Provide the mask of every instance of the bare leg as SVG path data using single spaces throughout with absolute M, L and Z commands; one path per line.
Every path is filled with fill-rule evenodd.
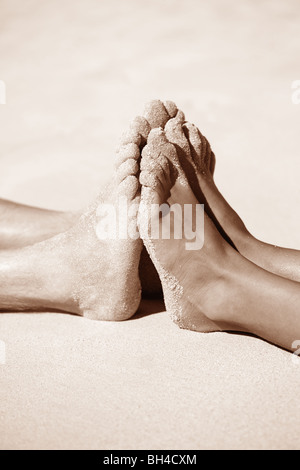
M 99 235 L 98 229 L 101 218 L 101 209 L 109 207 L 119 223 L 120 219 L 119 202 L 126 202 L 129 210 L 139 203 L 140 189 L 138 178 L 141 135 L 149 125 L 146 120 L 141 118 L 133 123 L 133 128 L 122 138 L 116 161 L 117 170 L 106 193 L 101 195 L 70 229 L 44 241 L 20 249 L 3 251 L 0 255 L 0 309 L 5 311 L 56 309 L 82 315 L 88 318 L 104 320 L 123 320 L 132 316 L 138 308 L 141 294 L 141 286 L 138 272 L 142 243 L 139 238 L 105 239 Z M 133 212 L 129 222 L 134 228 L 136 224 L 136 213 Z
M 49 238 L 70 229 L 80 219 L 80 214 L 68 212 L 51 211 L 24 205 L 0 199 L 0 249 L 14 249 L 31 245 Z M 137 118 L 132 123 L 130 132 L 122 136 L 121 142 L 121 146 L 131 145 L 132 130 L 140 135 L 139 152 L 144 146 L 151 128 L 164 126 L 169 119 L 174 117 L 177 113 L 177 107 L 173 102 L 167 101 L 163 103 L 158 100 L 153 100 L 145 106 L 143 116 Z M 139 274 L 144 296 L 162 295 L 161 282 L 145 248 L 143 246 L 139 268 Z M 131 161 L 130 152 L 128 158 L 121 155 L 121 160 L 117 161 L 117 168 L 121 178 Z
M 0 249 L 11 249 L 29 245 L 51 237 L 67 230 L 79 219 L 79 214 L 72 212 L 64 212 L 48 210 L 21 204 L 3 199 L 0 199 Z
M 204 203 L 207 212 L 223 237 L 245 257 L 266 270 L 286 278 L 300 282 L 300 251 L 282 248 L 268 244 L 258 240 L 248 231 L 240 217 L 230 206 L 216 187 L 213 177 L 215 165 L 215 157 L 207 140 L 194 125 L 184 121 L 184 117 L 178 113 L 177 117 L 168 122 L 165 129 L 168 139 L 176 146 L 181 164 L 188 178 L 191 187 L 199 202 Z
M 64 245 L 59 243 L 59 238 L 53 238 L 50 245 L 48 242 L 43 242 L 30 246 L 18 249 L 1 252 L 0 257 L 0 311 L 6 311 L 41 310 L 54 309 L 76 313 L 80 314 L 80 310 L 78 305 L 71 294 L 70 287 L 68 284 L 71 279 L 70 267 L 66 264 L 65 259 L 66 254 Z
M 17 203 L 0 198 L 0 249 L 12 249 L 27 246 L 49 238 L 57 234 L 64 232 L 72 227 L 78 220 L 82 213 L 70 212 L 65 212 L 49 210 Z M 158 100 L 153 100 L 146 104 L 143 115 L 132 125 L 137 129 L 139 125 L 143 125 L 140 147 L 141 148 L 146 144 L 147 136 L 151 128 L 164 126 L 168 120 L 176 115 L 177 111 L 176 105 L 170 101 L 163 103 Z M 148 262 L 144 256 L 143 258 L 147 264 Z M 120 143 L 124 145 L 124 140 Z
M 189 185 L 181 168 L 175 148 L 167 140 L 163 131 L 156 131 L 151 132 L 142 156 L 142 172 L 140 176 L 142 187 L 142 202 L 139 217 L 140 231 L 150 255 L 161 278 L 167 308 L 173 319 L 180 327 L 203 332 L 229 330 L 250 332 L 291 351 L 293 341 L 300 338 L 300 288 L 297 282 L 287 280 L 263 270 L 242 256 L 224 240 L 209 217 L 205 213 L 204 230 L 204 247 L 196 251 L 186 251 L 186 239 L 160 239 L 151 238 L 151 220 L 150 216 L 151 204 L 159 204 L 166 203 L 182 205 L 188 203 L 193 205 L 194 209 L 198 203 Z

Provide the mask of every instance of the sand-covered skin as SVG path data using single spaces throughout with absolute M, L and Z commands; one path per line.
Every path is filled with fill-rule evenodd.
M 164 126 L 171 117 L 161 101 L 153 100 L 146 105 L 143 117 L 136 117 L 121 138 L 115 161 L 115 172 L 106 189 L 82 216 L 77 224 L 65 233 L 44 242 L 46 252 L 49 245 L 55 254 L 57 249 L 60 253 L 65 249 L 66 254 L 61 255 L 67 265 L 65 282 L 71 291 L 71 297 L 84 317 L 95 320 L 107 320 L 114 321 L 125 320 L 133 316 L 139 307 L 142 291 L 141 278 L 144 283 L 144 289 L 156 293 L 160 286 L 155 268 L 143 257 L 144 266 L 140 266 L 141 256 L 143 246 L 138 229 L 137 218 L 140 196 L 139 174 L 142 148 L 153 126 Z M 171 114 L 175 112 L 176 107 L 175 103 L 169 103 Z
M 189 122 L 185 122 L 183 125 L 183 131 L 186 137 L 190 143 L 191 159 L 194 163 L 198 173 L 209 174 L 213 177 L 215 169 L 216 163 L 216 159 L 215 155 L 212 150 L 210 144 L 206 138 L 195 125 Z
M 136 132 L 137 131 L 141 137 L 140 150 L 141 151 L 147 143 L 147 140 L 151 129 L 158 128 L 163 128 L 167 123 L 171 119 L 178 115 L 179 112 L 175 103 L 169 100 L 163 102 L 159 100 L 153 100 L 145 105 L 143 116 L 138 116 L 131 125 L 132 130 Z M 162 293 L 162 288 L 160 279 L 154 266 L 144 246 L 143 246 L 139 268 L 139 272 L 143 295 L 146 297 L 161 297 Z
M 169 141 L 175 145 L 179 154 L 179 158 L 188 179 L 193 180 L 193 171 L 197 175 L 213 177 L 216 163 L 216 159 L 209 143 L 205 136 L 203 136 L 197 127 L 186 120 L 184 115 L 180 110 L 175 117 L 167 122 L 165 128 L 166 135 Z
M 26 248 L 32 256 L 36 253 L 45 261 L 43 271 L 34 273 L 45 281 L 40 290 L 40 304 L 35 306 L 41 309 L 48 306 L 47 299 L 52 291 L 53 307 L 59 310 L 79 314 L 90 320 L 120 321 L 130 318 L 138 309 L 141 297 L 141 286 L 139 276 L 139 266 L 142 243 L 136 230 L 137 222 L 137 208 L 140 200 L 140 185 L 138 180 L 141 136 L 131 130 L 121 141 L 116 162 L 116 171 L 105 191 L 101 192 L 97 198 L 81 216 L 76 224 L 68 231 Z M 52 285 L 46 279 L 49 270 L 48 278 L 54 277 Z M 124 225 L 123 207 L 126 206 L 126 217 Z M 44 283 L 47 287 L 46 292 L 42 291 Z
M 293 0 L 258 3 L 249 0 L 204 2 L 197 0 L 163 2 L 156 0 L 147 3 L 137 0 L 101 2 L 95 0 L 77 1 L 2 0 L 1 5 L 0 78 L 7 84 L 7 105 L 0 105 L 0 179 L 1 197 L 59 210 L 80 209 L 95 197 L 113 171 L 115 146 L 121 133 L 150 98 L 173 99 L 190 120 L 196 124 L 212 144 L 217 157 L 216 182 L 230 203 L 260 238 L 284 246 L 299 248 L 299 107 L 291 103 L 291 82 L 299 78 L 296 67 L 299 50 L 299 5 Z M 6 343 L 6 366 L 0 364 L 0 448 L 79 449 L 299 449 L 300 417 L 298 390 L 300 386 L 299 365 L 293 363 L 289 353 L 251 336 L 221 333 L 201 334 L 179 329 L 164 311 L 163 303 L 142 304 L 140 315 L 126 322 L 95 322 L 76 316 L 57 314 L 0 314 L 0 339 Z
M 174 236 L 174 230 L 178 222 L 182 224 L 193 221 L 182 216 L 188 204 L 195 209 L 198 203 L 190 187 L 185 174 L 181 166 L 175 145 L 171 144 L 166 137 L 166 132 L 161 129 L 154 129 L 149 134 L 147 146 L 143 149 L 142 156 L 140 180 L 141 186 L 141 201 L 138 217 L 139 229 L 144 243 L 161 279 L 166 307 L 173 321 L 183 328 L 203 332 L 220 331 L 221 327 L 205 315 L 206 311 L 203 312 L 204 297 L 201 303 L 201 291 L 211 291 L 211 295 L 214 296 L 213 285 L 208 283 L 214 274 L 210 269 L 210 260 L 217 256 L 221 256 L 224 242 L 206 215 L 204 215 L 204 223 L 203 238 L 205 232 L 206 236 L 205 248 L 194 251 L 186 250 L 186 243 L 185 232 L 182 228 L 182 236 L 178 238 Z M 161 235 L 157 236 L 153 235 L 152 226 L 157 223 L 153 211 L 154 206 L 161 207 L 165 205 L 171 208 L 176 205 L 181 208 L 180 215 L 174 214 L 174 221 L 170 223 L 170 237 L 164 239 Z M 164 217 L 158 225 L 162 226 Z M 208 252 L 206 249 L 207 237 L 208 241 Z M 200 227 L 196 229 L 200 232 Z

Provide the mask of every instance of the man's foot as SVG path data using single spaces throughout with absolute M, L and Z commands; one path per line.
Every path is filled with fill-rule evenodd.
M 116 160 L 116 172 L 113 179 L 105 191 L 80 218 L 78 223 L 66 232 L 41 243 L 44 253 L 51 251 L 53 259 L 57 261 L 58 271 L 53 267 L 55 274 L 55 282 L 59 281 L 63 291 L 63 304 L 56 307 L 72 312 L 80 314 L 88 318 L 98 320 L 124 320 L 130 318 L 138 308 L 141 296 L 141 286 L 139 276 L 139 265 L 142 248 L 142 243 L 137 230 L 137 210 L 140 200 L 139 167 L 141 136 L 136 130 L 132 130 L 123 136 Z M 123 212 L 126 208 L 128 216 Z
M 238 255 L 224 240 L 208 216 L 204 213 L 204 243 L 202 249 L 192 250 L 186 250 L 186 244 L 190 241 L 185 236 L 185 230 L 182 225 L 183 236 L 177 238 L 173 231 L 181 223 L 191 222 L 175 212 L 173 224 L 171 224 L 171 238 L 163 239 L 161 235 L 153 238 L 153 205 L 168 204 L 172 210 L 175 204 L 181 207 L 181 215 L 186 209 L 183 204 L 189 204 L 193 208 L 192 213 L 196 215 L 198 202 L 187 180 L 179 161 L 175 146 L 169 143 L 163 130 L 155 130 L 150 133 L 147 146 L 143 150 L 142 156 L 140 181 L 142 186 L 142 196 L 138 219 L 141 236 L 161 279 L 167 309 L 176 323 L 181 327 L 204 332 L 225 329 L 236 329 L 233 325 L 223 319 L 223 312 L 230 304 L 230 298 L 234 291 L 232 287 L 231 274 L 234 270 L 233 266 Z M 161 228 L 166 216 L 159 219 Z M 201 228 L 193 224 L 193 228 L 199 232 Z
M 137 132 L 131 132 L 131 142 L 122 144 L 118 156 L 118 169 L 105 194 L 99 197 L 69 230 L 41 242 L 13 251 L 7 250 L 1 257 L 1 309 L 6 310 L 47 310 L 52 309 L 74 313 L 96 320 L 125 320 L 135 313 L 140 303 L 141 291 L 139 276 L 139 266 L 142 243 L 137 230 L 137 211 L 140 200 L 139 167 L 140 150 L 139 145 L 141 138 Z M 127 204 L 128 218 L 123 211 Z

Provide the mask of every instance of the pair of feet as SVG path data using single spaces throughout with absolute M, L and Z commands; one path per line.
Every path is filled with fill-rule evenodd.
M 139 306 L 142 292 L 158 293 L 162 286 L 167 309 L 181 327 L 201 331 L 238 330 L 249 331 L 272 341 L 277 332 L 272 332 L 270 312 L 278 307 L 278 322 L 280 323 L 280 301 L 269 302 L 273 291 L 279 292 L 283 303 L 292 295 L 298 297 L 298 285 L 281 283 L 282 277 L 300 281 L 299 252 L 293 253 L 263 244 L 250 235 L 242 221 L 219 192 L 214 182 L 215 157 L 207 140 L 195 126 L 185 121 L 184 114 L 171 102 L 152 101 L 145 109 L 144 116 L 136 118 L 122 137 L 117 153 L 115 174 L 107 190 L 90 207 L 68 231 L 21 250 L 19 255 L 14 255 L 14 270 L 11 274 L 13 280 L 18 272 L 30 269 L 34 272 L 30 289 L 20 297 L 20 309 L 54 308 L 82 315 L 88 318 L 102 320 L 124 320 L 133 316 Z M 184 204 L 189 204 L 195 214 L 200 203 L 204 205 L 204 244 L 200 250 L 186 250 L 186 244 L 191 241 L 184 236 L 177 238 L 171 235 L 168 239 L 151 237 L 151 206 L 166 204 L 184 209 Z M 120 198 L 129 206 L 131 232 L 139 232 L 141 237 L 117 238 L 113 240 L 98 239 L 99 215 L 107 204 L 115 207 L 119 222 L 122 217 L 119 207 Z M 12 304 L 16 297 L 14 291 L 6 305 Z M 173 228 L 184 222 L 174 220 Z M 280 342 L 285 348 L 289 338 Z M 281 275 L 275 277 L 266 271 Z

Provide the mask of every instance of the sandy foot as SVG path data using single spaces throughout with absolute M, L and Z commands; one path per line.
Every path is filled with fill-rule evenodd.
M 190 185 L 198 201 L 205 205 L 205 210 L 216 226 L 220 233 L 231 246 L 237 248 L 243 245 L 244 241 L 249 239 L 249 234 L 242 220 L 227 202 L 219 191 L 214 181 L 214 174 L 216 159 L 209 143 L 196 126 L 184 120 L 184 117 L 178 112 L 176 118 L 169 120 L 165 127 L 166 135 L 169 141 L 175 145 L 181 165 L 186 175 Z
M 171 207 L 177 204 L 184 210 L 184 203 L 192 206 L 194 216 L 199 205 L 180 164 L 175 146 L 168 142 L 165 132 L 161 129 L 151 131 L 147 145 L 144 149 L 142 155 L 140 182 L 142 186 L 142 196 L 138 220 L 141 234 L 148 251 L 161 279 L 167 309 L 170 313 L 173 319 L 180 327 L 204 332 L 224 330 L 227 325 L 218 320 L 218 312 L 223 307 L 227 297 L 227 285 L 226 274 L 229 264 L 228 260 L 233 251 L 221 236 L 208 216 L 204 213 L 204 244 L 202 249 L 192 250 L 186 250 L 186 244 L 189 240 L 185 236 L 183 227 L 183 237 L 178 239 L 174 238 L 174 229 L 178 222 L 176 213 L 171 224 L 171 239 L 163 239 L 160 233 L 159 238 L 154 238 L 152 233 L 153 219 L 151 208 L 155 204 L 159 205 L 167 203 Z M 160 226 L 162 225 L 164 217 L 160 217 Z M 183 223 L 183 217 L 178 223 Z
M 69 241 L 72 253 L 71 260 L 72 272 L 80 274 L 79 279 L 75 274 L 72 284 L 72 296 L 79 308 L 80 313 L 89 318 L 103 320 L 124 320 L 129 318 L 137 311 L 141 297 L 142 285 L 145 292 L 160 292 L 161 287 L 158 275 L 145 250 L 139 235 L 137 224 L 137 212 L 140 200 L 140 189 L 139 178 L 141 153 L 152 127 L 165 125 L 169 119 L 176 115 L 177 109 L 173 102 L 163 103 L 157 99 L 146 105 L 143 115 L 136 118 L 130 125 L 129 130 L 122 135 L 115 162 L 116 170 L 114 180 L 105 191 L 105 195 L 100 197 L 93 205 L 89 211 L 81 217 L 80 222 L 65 236 Z M 107 206 L 111 206 L 116 211 L 116 239 L 101 240 L 103 234 L 99 227 L 103 226 L 103 210 L 107 216 Z M 118 231 L 122 223 L 128 226 L 122 232 Z M 126 204 L 127 217 L 122 213 Z

